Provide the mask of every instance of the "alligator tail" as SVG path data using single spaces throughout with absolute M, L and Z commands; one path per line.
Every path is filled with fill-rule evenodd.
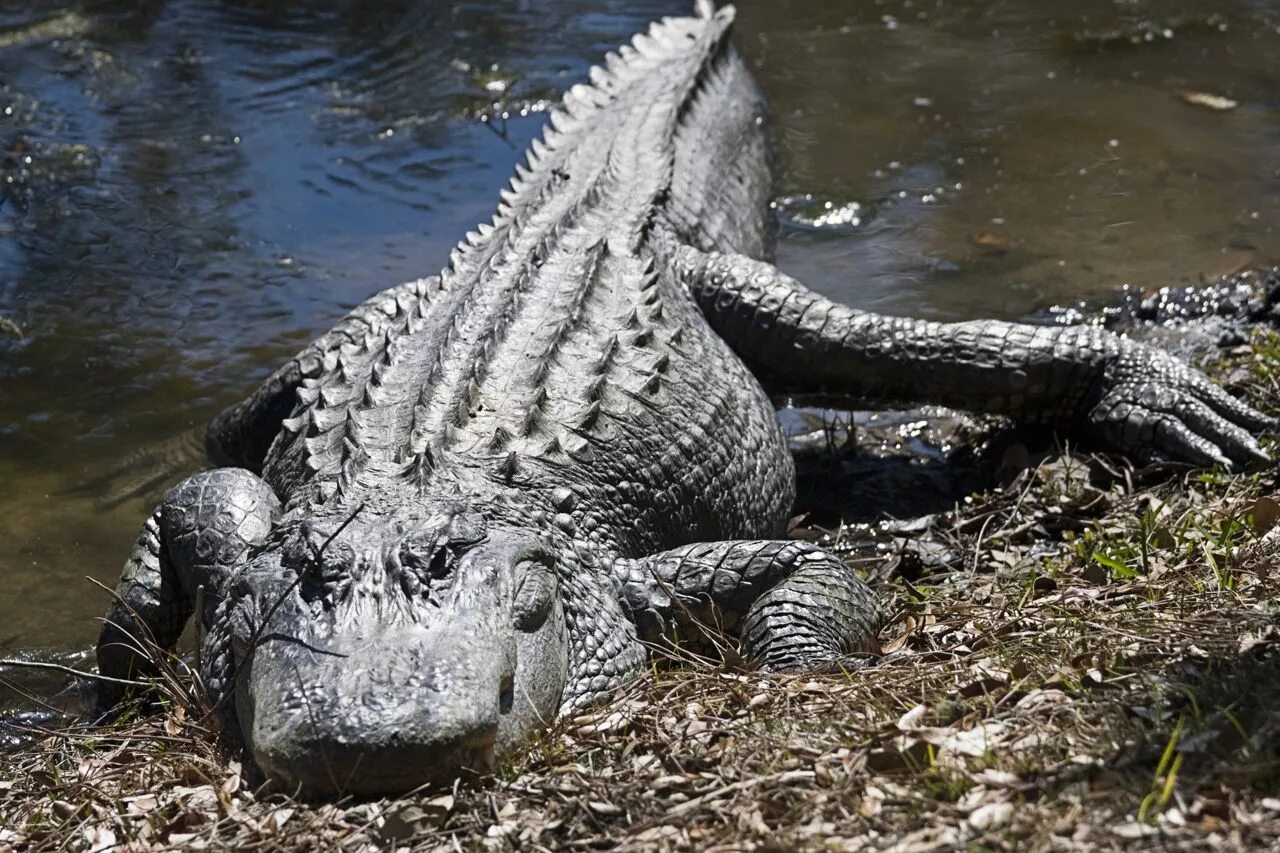
M 108 510 L 130 499 L 141 497 L 156 498 L 180 479 L 199 470 L 207 464 L 205 445 L 205 427 L 201 425 L 184 431 L 165 440 L 142 448 L 126 456 L 112 469 L 74 484 L 63 493 L 89 496 L 97 510 Z

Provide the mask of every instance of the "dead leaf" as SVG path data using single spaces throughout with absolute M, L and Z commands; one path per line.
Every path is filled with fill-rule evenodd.
M 885 793 L 880 789 L 873 785 L 867 785 L 862 799 L 858 807 L 859 814 L 868 818 L 874 817 L 881 812 L 885 798 Z
M 1250 512 L 1253 527 L 1256 534 L 1260 536 L 1272 529 L 1280 519 L 1280 503 L 1270 497 L 1260 496 L 1255 502 Z
M 614 804 L 603 801 L 588 801 L 588 808 L 597 814 L 608 816 L 617 816 L 623 814 L 624 810 L 620 807 Z
M 1005 802 L 983 804 L 977 808 L 969 815 L 968 822 L 973 828 L 983 832 L 1005 826 L 1011 821 L 1014 811 L 1013 804 Z
M 896 724 L 897 728 L 902 731 L 910 731 L 918 727 L 920 721 L 927 712 L 927 708 L 922 704 L 917 704 L 907 712 L 900 717 Z
M 122 798 L 121 802 L 126 805 L 126 814 L 133 815 L 142 815 L 154 810 L 158 806 L 159 802 L 158 797 L 153 793 L 144 794 Z
M 80 811 L 80 807 L 63 800 L 53 800 L 50 807 L 54 815 L 63 820 L 67 820 L 73 817 Z
M 91 853 L 97 853 L 97 851 L 105 851 L 117 847 L 118 843 L 116 835 L 110 828 L 100 825 L 85 826 L 81 833 Z
M 268 834 L 280 831 L 293 816 L 297 810 L 290 807 L 283 807 L 275 810 L 268 815 L 263 821 L 261 827 L 263 832 Z
M 379 837 L 385 842 L 395 842 L 406 841 L 418 835 L 435 829 L 439 822 L 432 814 L 417 804 L 411 803 L 390 810 L 384 814 L 382 823 L 378 830 Z

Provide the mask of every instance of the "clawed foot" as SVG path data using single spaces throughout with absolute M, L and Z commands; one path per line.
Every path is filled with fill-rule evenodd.
M 1110 360 L 1096 385 L 1088 415 L 1089 422 L 1102 439 L 1119 451 L 1134 453 L 1157 451 L 1175 459 L 1205 466 L 1218 464 L 1228 468 L 1261 465 L 1271 460 L 1254 436 L 1275 428 L 1278 422 L 1227 393 L 1198 371 L 1178 359 L 1159 350 L 1123 339 L 1116 355 Z

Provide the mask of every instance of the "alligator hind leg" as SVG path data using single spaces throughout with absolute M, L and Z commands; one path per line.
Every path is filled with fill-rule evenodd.
M 638 625 L 641 638 L 652 641 L 697 629 L 691 622 L 717 624 L 740 635 L 746 657 L 773 671 L 795 671 L 819 667 L 848 654 L 873 650 L 881 618 L 872 593 L 862 581 L 834 555 L 808 543 L 779 540 L 697 543 L 636 560 L 618 560 L 616 565 L 623 592 L 623 602 Z
M 1276 426 L 1275 421 L 1231 396 L 1186 363 L 1162 351 L 1090 326 L 1047 327 L 991 320 L 945 323 L 876 315 L 830 301 L 765 263 L 744 257 L 679 246 L 671 250 L 670 264 L 714 329 L 774 390 L 788 393 L 840 396 L 866 402 L 906 405 L 931 403 L 1039 422 L 1083 427 L 1115 450 L 1145 455 L 1154 451 L 1197 464 L 1254 464 L 1269 461 L 1253 434 Z
M 202 615 L 207 625 L 221 598 L 230 573 L 245 559 L 250 548 L 264 541 L 280 511 L 278 500 L 265 482 L 243 469 L 222 468 L 200 473 L 175 486 L 148 518 L 127 561 L 99 637 L 97 652 L 100 673 L 125 680 L 147 669 L 147 657 L 141 641 L 150 640 L 163 649 L 173 648 L 193 611 L 198 588 L 205 587 Z M 104 691 L 104 698 L 114 701 L 119 698 L 120 690 Z

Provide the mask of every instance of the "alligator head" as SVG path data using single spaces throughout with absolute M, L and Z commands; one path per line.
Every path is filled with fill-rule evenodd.
M 223 608 L 223 688 L 246 747 L 259 767 L 276 782 L 311 795 L 379 796 L 455 779 L 461 772 L 489 770 L 496 751 L 520 741 L 555 718 L 567 673 L 567 634 L 553 550 L 530 532 L 489 526 L 480 514 L 453 507 L 412 518 L 282 524 L 270 543 L 241 573 Z

